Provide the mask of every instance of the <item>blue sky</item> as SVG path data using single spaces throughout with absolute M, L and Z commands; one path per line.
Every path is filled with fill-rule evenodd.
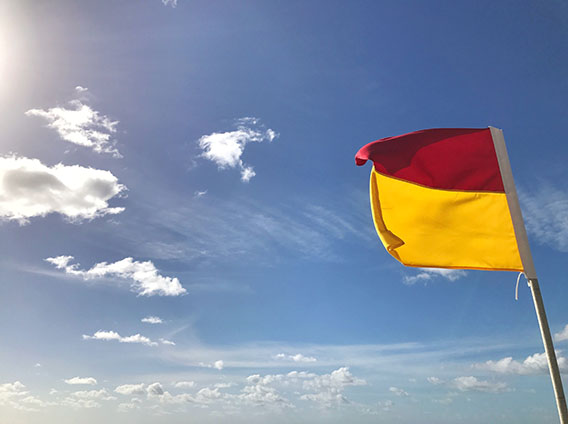
M 384 251 L 373 229 L 368 198 L 368 169 L 354 166 L 354 153 L 367 142 L 424 128 L 497 126 L 504 131 L 551 327 L 563 370 L 567 369 L 568 322 L 565 262 L 568 249 L 568 201 L 566 161 L 568 7 L 564 2 L 281 1 L 4 1 L 0 3 L 0 173 L 2 181 L 0 200 L 0 414 L 12 423 L 33 423 L 268 422 L 502 423 L 557 422 L 556 409 L 530 292 L 522 282 L 518 301 L 514 301 L 515 273 L 405 269 Z

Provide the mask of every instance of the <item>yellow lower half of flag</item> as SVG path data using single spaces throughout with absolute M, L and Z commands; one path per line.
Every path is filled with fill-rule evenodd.
M 523 269 L 505 193 L 441 190 L 426 187 L 380 174 L 373 169 L 371 173 L 370 194 L 373 217 L 378 234 L 386 248 L 395 258 L 407 266 L 472 269 L 522 271 Z

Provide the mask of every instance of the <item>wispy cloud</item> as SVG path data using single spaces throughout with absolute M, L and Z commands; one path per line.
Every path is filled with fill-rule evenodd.
M 172 6 L 170 7 L 175 8 L 177 5 L 177 0 L 161 0 L 163 4 L 163 5 L 168 6 Z
M 150 346 L 157 346 L 158 344 L 147 337 L 137 334 L 125 337 L 114 331 L 106 331 L 100 330 L 91 335 L 84 335 L 81 337 L 85 340 L 94 340 L 113 341 L 117 341 L 120 343 L 131 343 L 142 344 Z
M 403 389 L 393 386 L 391 386 L 390 388 L 389 386 L 389 391 L 394 394 L 401 397 L 406 397 L 410 394 Z
M 461 391 L 472 391 L 493 393 L 497 393 L 504 392 L 509 390 L 506 383 L 500 382 L 495 382 L 484 380 L 480 380 L 473 376 L 463 376 L 461 377 L 457 377 L 450 382 L 450 386 L 457 389 Z
M 118 179 L 109 171 L 88 168 L 76 165 L 70 166 L 59 164 L 52 167 L 46 166 L 37 159 L 13 156 L 0 157 L 0 179 L 3 183 L 0 187 L 0 219 L 15 220 L 22 224 L 28 223 L 31 217 L 41 217 L 51 213 L 58 213 L 73 221 L 89 220 L 109 214 L 117 214 L 123 211 L 122 207 L 109 208 L 108 201 L 126 190 L 125 186 L 118 183 Z
M 220 133 L 215 132 L 201 137 L 198 141 L 199 146 L 203 152 L 201 156 L 216 163 L 219 169 L 234 168 L 239 168 L 241 172 L 241 181 L 247 182 L 256 175 L 252 166 L 247 165 L 242 161 L 241 157 L 247 144 L 253 142 L 260 143 L 266 141 L 272 142 L 278 135 L 273 129 L 266 129 L 261 125 L 259 119 L 251 117 L 247 117 L 236 120 L 236 130 Z
M 466 271 L 460 270 L 447 269 L 429 268 L 420 268 L 420 273 L 411 276 L 405 275 L 403 278 L 403 282 L 408 285 L 413 285 L 420 281 L 424 282 L 429 281 L 436 278 L 443 278 L 453 282 L 467 275 Z
M 525 188 L 519 188 L 519 198 L 522 206 L 524 219 L 527 230 L 529 234 L 534 236 L 539 243 L 546 245 L 563 252 L 568 252 L 568 191 L 564 188 L 558 188 L 551 184 L 543 184 L 537 189 L 530 191 Z
M 229 200 L 210 194 L 197 201 L 181 206 L 163 210 L 158 219 L 150 214 L 150 205 L 147 214 L 157 238 L 168 233 L 174 233 L 179 235 L 176 240 L 144 242 L 139 243 L 137 254 L 160 258 L 207 259 L 237 260 L 241 258 L 254 256 L 257 260 L 268 261 L 275 261 L 290 255 L 306 259 L 314 259 L 328 261 L 342 261 L 337 242 L 356 244 L 363 242 L 371 245 L 377 241 L 371 223 L 366 214 L 358 214 L 357 205 L 345 211 L 333 204 L 313 204 L 300 200 L 288 200 L 279 204 L 263 204 L 250 199 Z M 124 224 L 120 230 L 128 231 L 135 240 L 139 235 L 135 228 Z M 192 244 L 180 240 L 192 239 Z
M 47 109 L 31 109 L 26 112 L 26 116 L 36 116 L 45 119 L 48 127 L 54 129 L 63 140 L 74 144 L 91 148 L 98 153 L 108 153 L 117 158 L 121 158 L 121 155 L 115 146 L 115 141 L 111 138 L 115 132 L 118 121 L 111 120 L 108 116 L 104 115 L 93 109 L 81 99 L 75 99 L 69 102 L 69 108 L 63 107 L 55 107 Z M 85 93 L 87 89 L 78 85 L 75 89 L 78 95 Z
M 177 278 L 167 277 L 160 275 L 154 264 L 150 261 L 141 262 L 128 258 L 112 263 L 101 262 L 96 264 L 89 270 L 83 270 L 79 269 L 79 264 L 69 264 L 73 260 L 73 256 L 58 256 L 44 259 L 48 262 L 54 265 L 58 269 L 62 269 L 65 273 L 88 280 L 109 277 L 117 277 L 129 281 L 131 290 L 137 293 L 141 296 L 151 296 L 155 295 L 166 296 L 177 296 L 186 293 L 186 289 L 181 284 Z
M 95 385 L 97 384 L 97 380 L 95 378 L 91 377 L 77 377 L 79 376 L 64 380 L 65 383 L 71 385 Z

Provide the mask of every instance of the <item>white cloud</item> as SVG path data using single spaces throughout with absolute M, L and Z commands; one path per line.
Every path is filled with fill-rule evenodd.
M 409 396 L 408 392 L 407 392 L 404 390 L 403 389 L 392 386 L 388 390 L 398 396 L 404 397 Z
M 163 5 L 168 6 L 168 5 L 174 8 L 177 6 L 177 0 L 162 0 Z
M 116 400 L 116 398 L 108 393 L 106 389 L 101 389 L 99 390 L 83 391 L 79 391 L 71 393 L 66 398 L 62 400 L 61 404 L 71 407 L 75 409 L 84 408 L 88 409 L 95 408 L 99 408 L 102 406 L 100 402 L 103 401 L 109 401 Z
M 50 402 L 45 402 L 29 394 L 25 385 L 18 381 L 17 382 L 0 384 L 0 406 L 6 405 L 22 411 L 37 412 L 39 407 L 53 406 L 54 404 Z
M 95 378 L 91 377 L 75 377 L 68 379 L 64 380 L 65 383 L 71 385 L 95 385 L 97 384 L 97 380 Z
M 435 385 L 439 385 L 444 384 L 444 381 L 437 377 L 428 377 L 427 380 L 430 383 Z
M 175 346 L 176 344 L 175 342 L 165 339 L 161 338 L 159 339 L 162 344 L 167 345 Z
M 545 353 L 536 353 L 529 356 L 522 362 L 514 360 L 512 357 L 506 357 L 496 361 L 489 360 L 483 363 L 473 364 L 474 368 L 492 371 L 497 373 L 526 375 L 533 374 L 548 374 L 549 372 L 547 358 Z M 559 355 L 557 350 L 557 360 L 559 367 L 562 371 L 568 371 L 568 362 L 566 358 Z
M 125 191 L 126 187 L 118 182 L 117 178 L 109 171 L 88 168 L 76 165 L 70 166 L 60 164 L 50 167 L 43 164 L 37 159 L 13 156 L 0 157 L 0 219 L 15 220 L 22 224 L 27 223 L 31 217 L 45 216 L 51 213 L 58 213 L 73 221 L 89 220 L 106 215 L 120 213 L 125 209 L 121 207 L 110 208 L 108 204 L 109 200 Z
M 247 182 L 256 175 L 252 167 L 244 164 L 241 157 L 247 144 L 251 142 L 263 142 L 267 140 L 271 142 L 279 135 L 271 129 L 264 129 L 257 118 L 252 118 L 248 117 L 237 120 L 237 130 L 221 133 L 214 133 L 202 136 L 198 141 L 199 146 L 203 151 L 201 156 L 216 163 L 219 169 L 234 168 L 239 168 L 241 171 L 241 181 Z
M 335 404 L 349 403 L 343 392 L 346 386 L 352 386 L 367 385 L 366 380 L 355 378 L 350 372 L 348 367 L 342 367 L 333 371 L 329 374 L 317 375 L 311 379 L 308 379 L 303 382 L 303 388 L 315 392 L 303 395 L 300 399 L 313 401 L 321 404 L 325 406 L 331 406 Z
M 224 361 L 222 360 L 218 360 L 212 363 L 206 363 L 200 362 L 199 365 L 203 367 L 210 368 L 214 368 L 220 370 L 222 370 L 224 367 Z
M 81 337 L 85 340 L 92 340 L 117 341 L 121 343 L 133 343 L 142 344 L 150 346 L 157 346 L 158 344 L 152 341 L 147 337 L 137 334 L 125 337 L 120 336 L 117 332 L 111 331 L 106 331 L 100 330 L 91 335 L 84 335 Z
M 502 382 L 492 382 L 484 380 L 479 380 L 475 377 L 471 376 L 463 376 L 455 378 L 451 383 L 451 386 L 463 392 L 468 391 L 473 391 L 493 393 L 497 393 L 501 392 L 508 391 L 507 385 Z
M 69 108 L 61 107 L 55 107 L 44 110 L 42 109 L 31 109 L 24 113 L 28 116 L 36 116 L 45 119 L 48 127 L 56 130 L 61 139 L 74 144 L 91 148 L 98 153 L 108 153 L 117 158 L 123 157 L 115 147 L 115 142 L 112 138 L 116 131 L 116 127 L 119 121 L 113 121 L 107 116 L 101 114 L 86 104 L 80 99 L 76 99 L 69 102 Z M 89 89 L 79 86 L 75 87 L 77 94 L 82 94 Z
M 8 383 L 0 384 L 0 404 L 3 404 L 12 398 L 27 395 L 29 391 L 25 390 L 26 386 L 19 381 L 17 381 L 13 383 Z
M 162 324 L 163 322 L 163 321 L 160 317 L 154 316 L 148 316 L 141 319 L 141 322 L 145 323 L 154 324 Z
M 568 340 L 568 324 L 567 324 L 562 331 L 554 334 L 554 339 L 559 342 L 562 341 Z
M 145 385 L 142 383 L 138 384 L 127 384 L 121 385 L 116 387 L 114 391 L 117 393 L 124 395 L 129 395 L 144 394 L 145 392 Z
M 467 275 L 466 271 L 462 270 L 447 269 L 429 268 L 420 268 L 420 272 L 418 274 L 411 276 L 403 276 L 403 282 L 408 285 L 412 285 L 420 281 L 428 281 L 433 279 L 437 277 L 441 277 L 453 282 Z
M 193 381 L 179 381 L 174 383 L 174 387 L 177 388 L 192 388 L 195 386 L 195 382 Z
M 527 228 L 528 233 L 534 236 L 539 243 L 546 245 L 563 252 L 568 252 L 568 192 L 564 187 L 560 188 L 556 188 L 551 184 L 543 184 L 532 192 L 527 191 L 523 189 L 519 189 L 519 199 L 522 205 L 524 221 Z
M 295 362 L 315 362 L 318 360 L 314 357 L 308 356 L 305 356 L 299 353 L 295 355 L 287 355 L 283 353 L 280 353 L 274 356 L 275 359 L 291 360 Z
M 54 265 L 58 269 L 62 269 L 68 274 L 83 278 L 85 280 L 108 277 L 118 277 L 122 279 L 129 280 L 132 291 L 137 293 L 141 296 L 151 296 L 155 295 L 166 296 L 176 296 L 186 293 L 186 289 L 184 289 L 177 278 L 165 277 L 159 274 L 157 269 L 151 261 L 140 262 L 136 261 L 129 257 L 113 263 L 102 262 L 95 264 L 90 270 L 79 270 L 79 264 L 69 264 L 74 256 L 59 256 L 57 257 L 47 258 L 44 260 Z
M 71 396 L 82 399 L 86 399 L 109 400 L 115 400 L 116 398 L 108 393 L 106 389 L 102 389 L 98 390 L 82 391 L 78 391 L 71 393 Z
M 196 198 L 200 198 L 206 195 L 208 191 L 209 190 L 200 191 L 198 190 L 194 192 L 194 197 Z
M 164 394 L 164 391 L 162 386 L 159 382 L 155 382 L 155 383 L 150 384 L 146 389 L 148 396 L 160 396 Z

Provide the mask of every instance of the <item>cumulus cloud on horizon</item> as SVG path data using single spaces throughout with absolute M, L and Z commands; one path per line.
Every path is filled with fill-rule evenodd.
M 34 116 L 42 118 L 47 121 L 47 126 L 55 130 L 62 139 L 73 144 L 88 147 L 99 153 L 108 153 L 117 158 L 123 157 L 116 148 L 115 143 L 112 137 L 117 130 L 118 121 L 111 120 L 108 116 L 104 115 L 93 109 L 81 99 L 75 99 L 69 102 L 69 108 L 63 107 L 55 107 L 47 109 L 30 109 L 24 113 L 28 116 Z M 75 89 L 78 95 L 84 93 L 89 89 L 84 87 L 78 86 Z
M 0 219 L 16 221 L 23 225 L 29 222 L 30 218 L 46 216 L 51 213 L 59 213 L 71 221 L 91 220 L 101 216 L 117 214 L 124 211 L 124 207 L 109 207 L 108 201 L 124 192 L 126 189 L 111 172 L 77 165 L 67 166 L 60 163 L 51 167 L 44 165 L 40 160 L 14 156 L 0 157 Z
M 71 385 L 95 385 L 97 384 L 97 380 L 95 378 L 91 377 L 77 377 L 79 376 L 64 380 L 65 383 Z
M 63 255 L 61 256 L 46 258 L 45 260 L 66 273 L 75 276 L 88 280 L 99 278 L 112 277 L 117 277 L 125 280 L 130 283 L 131 290 L 141 296 L 151 296 L 155 295 L 164 296 L 176 296 L 181 295 L 187 292 L 176 277 L 169 277 L 160 275 L 154 264 L 150 261 L 138 262 L 129 257 L 113 263 L 101 262 L 96 264 L 91 268 L 87 270 L 83 270 L 79 269 L 79 264 L 70 264 L 74 256 L 67 256 Z
M 483 363 L 477 363 L 472 366 L 477 369 L 478 369 L 491 371 L 504 374 L 531 375 L 532 374 L 549 374 L 549 369 L 546 354 L 544 353 L 536 353 L 529 356 L 521 362 L 513 359 L 512 357 L 506 357 L 496 361 L 489 360 Z M 568 371 L 568 360 L 564 357 L 560 355 L 560 351 L 556 351 L 558 365 L 561 371 Z
M 234 168 L 240 169 L 242 182 L 247 182 L 256 175 L 253 167 L 245 164 L 241 158 L 245 148 L 248 143 L 255 142 L 260 143 L 266 141 L 272 142 L 278 135 L 273 129 L 266 129 L 260 123 L 259 119 L 252 117 L 245 117 L 236 121 L 237 130 L 220 133 L 215 132 L 201 137 L 198 141 L 199 146 L 203 152 L 201 156 L 217 164 L 219 169 Z

